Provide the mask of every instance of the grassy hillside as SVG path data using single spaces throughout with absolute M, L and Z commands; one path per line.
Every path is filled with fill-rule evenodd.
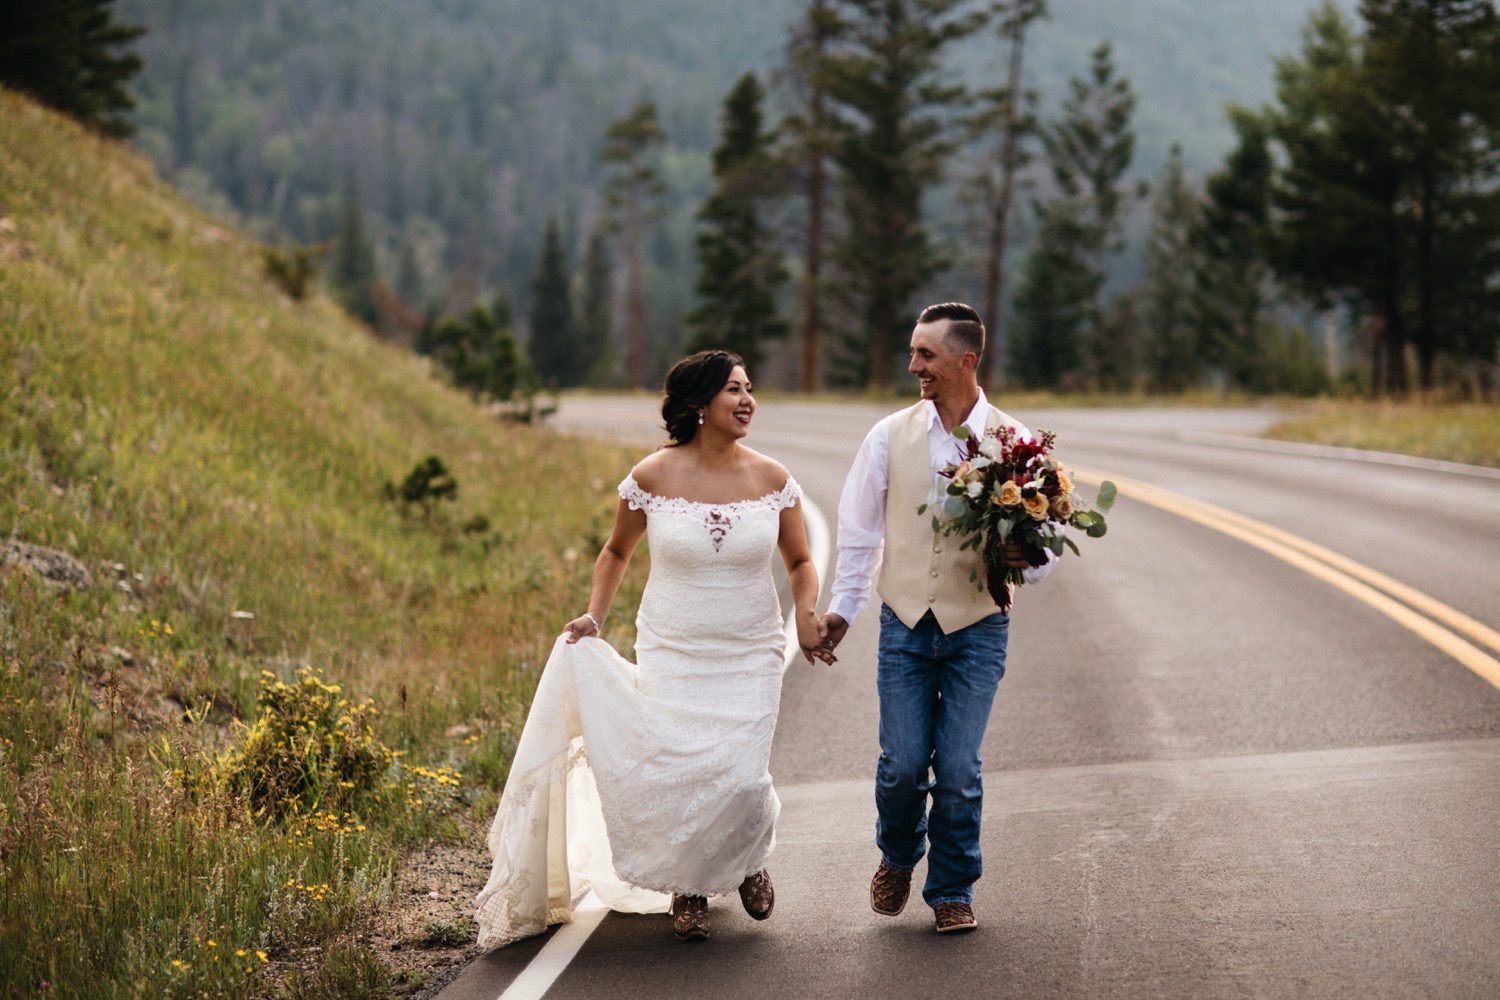
M 90 584 L 62 590 L 0 556 L 0 995 L 125 996 L 289 994 L 375 996 L 398 985 L 368 941 L 391 906 L 405 858 L 419 857 L 433 838 L 470 837 L 492 807 L 540 661 L 567 612 L 583 606 L 591 551 L 607 527 L 626 453 L 497 422 L 430 376 L 422 360 L 374 341 L 323 298 L 294 304 L 263 278 L 258 248 L 175 198 L 140 157 L 0 90 L 0 546 L 20 541 L 68 552 L 91 572 Z M 459 484 L 458 498 L 430 515 L 404 510 L 382 492 L 428 454 L 441 455 Z M 287 780 L 271 789 L 252 780 L 255 762 L 282 768 Z M 621 598 L 620 624 L 642 578 L 638 569 Z

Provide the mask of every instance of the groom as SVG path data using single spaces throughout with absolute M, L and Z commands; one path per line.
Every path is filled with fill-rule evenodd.
M 839 643 L 866 602 L 878 569 L 877 590 L 881 598 L 877 677 L 880 706 L 876 841 L 882 857 L 870 887 L 873 911 L 890 917 L 901 913 L 909 895 L 912 871 L 926 852 L 929 858 L 923 898 L 934 910 L 936 931 L 943 933 L 973 930 L 972 887 L 982 872 L 979 841 L 982 804 L 980 749 L 997 686 L 1004 672 L 1009 620 L 988 594 L 971 583 L 971 570 L 983 571 L 978 550 L 960 551 L 958 538 L 943 538 L 933 530 L 931 516 L 918 514 L 944 467 L 959 460 L 962 444 L 953 431 L 962 424 L 976 437 L 1003 424 L 1030 433 L 988 403 L 976 380 L 976 366 L 986 340 L 980 316 L 968 305 L 945 303 L 925 308 L 911 335 L 909 371 L 919 379 L 921 401 L 878 422 L 863 441 L 845 484 L 839 506 L 838 561 L 826 623 L 830 650 Z M 1018 546 L 1006 547 L 1006 563 L 1023 568 L 1027 583 L 1041 581 L 1054 564 L 1030 568 Z

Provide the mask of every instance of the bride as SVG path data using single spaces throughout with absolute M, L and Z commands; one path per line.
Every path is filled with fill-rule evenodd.
M 775 896 L 765 862 L 773 847 L 780 804 L 767 771 L 785 660 L 785 635 L 770 561 L 778 548 L 789 573 L 799 647 L 808 661 L 835 662 L 814 609 L 819 585 L 805 536 L 797 484 L 782 465 L 742 445 L 757 406 L 741 359 L 725 351 L 706 351 L 681 360 L 667 373 L 662 411 L 670 443 L 640 462 L 621 484 L 614 528 L 595 564 L 588 610 L 565 626 L 543 671 L 489 837 L 494 869 L 478 900 L 479 945 L 493 949 L 571 919 L 572 904 L 590 889 L 610 909 L 636 913 L 670 911 L 675 935 L 686 941 L 709 937 L 708 897 L 737 891 L 746 910 L 755 920 L 769 917 Z M 598 636 L 631 555 L 644 534 L 648 540 L 652 565 L 637 617 L 636 663 L 628 662 Z

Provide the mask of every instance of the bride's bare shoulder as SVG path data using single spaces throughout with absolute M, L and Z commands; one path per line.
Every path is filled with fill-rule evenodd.
M 753 477 L 762 494 L 780 491 L 785 485 L 791 475 L 783 464 L 750 448 L 745 448 Z
M 637 485 L 648 492 L 663 495 L 661 491 L 673 477 L 673 473 L 680 461 L 680 456 L 670 449 L 662 449 L 641 459 L 631 471 L 631 476 Z

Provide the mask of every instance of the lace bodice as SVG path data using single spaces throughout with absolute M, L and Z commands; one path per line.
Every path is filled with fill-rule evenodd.
M 699 520 L 715 552 L 721 551 L 724 540 L 735 523 L 748 515 L 766 512 L 775 514 L 796 504 L 801 496 L 801 486 L 790 476 L 781 489 L 757 498 L 718 503 L 691 500 L 678 497 L 662 497 L 644 490 L 629 474 L 618 487 L 619 496 L 627 502 L 631 509 L 646 512 L 649 521 L 652 515 L 682 515 Z
M 638 614 L 639 641 L 651 642 L 654 636 L 670 637 L 674 644 L 696 644 L 730 630 L 742 635 L 769 635 L 781 632 L 782 619 L 770 567 L 779 535 L 779 512 L 797 503 L 802 489 L 790 476 L 782 489 L 757 498 L 718 504 L 650 494 L 629 476 L 619 486 L 620 495 L 632 508 L 646 512 L 651 569 Z

